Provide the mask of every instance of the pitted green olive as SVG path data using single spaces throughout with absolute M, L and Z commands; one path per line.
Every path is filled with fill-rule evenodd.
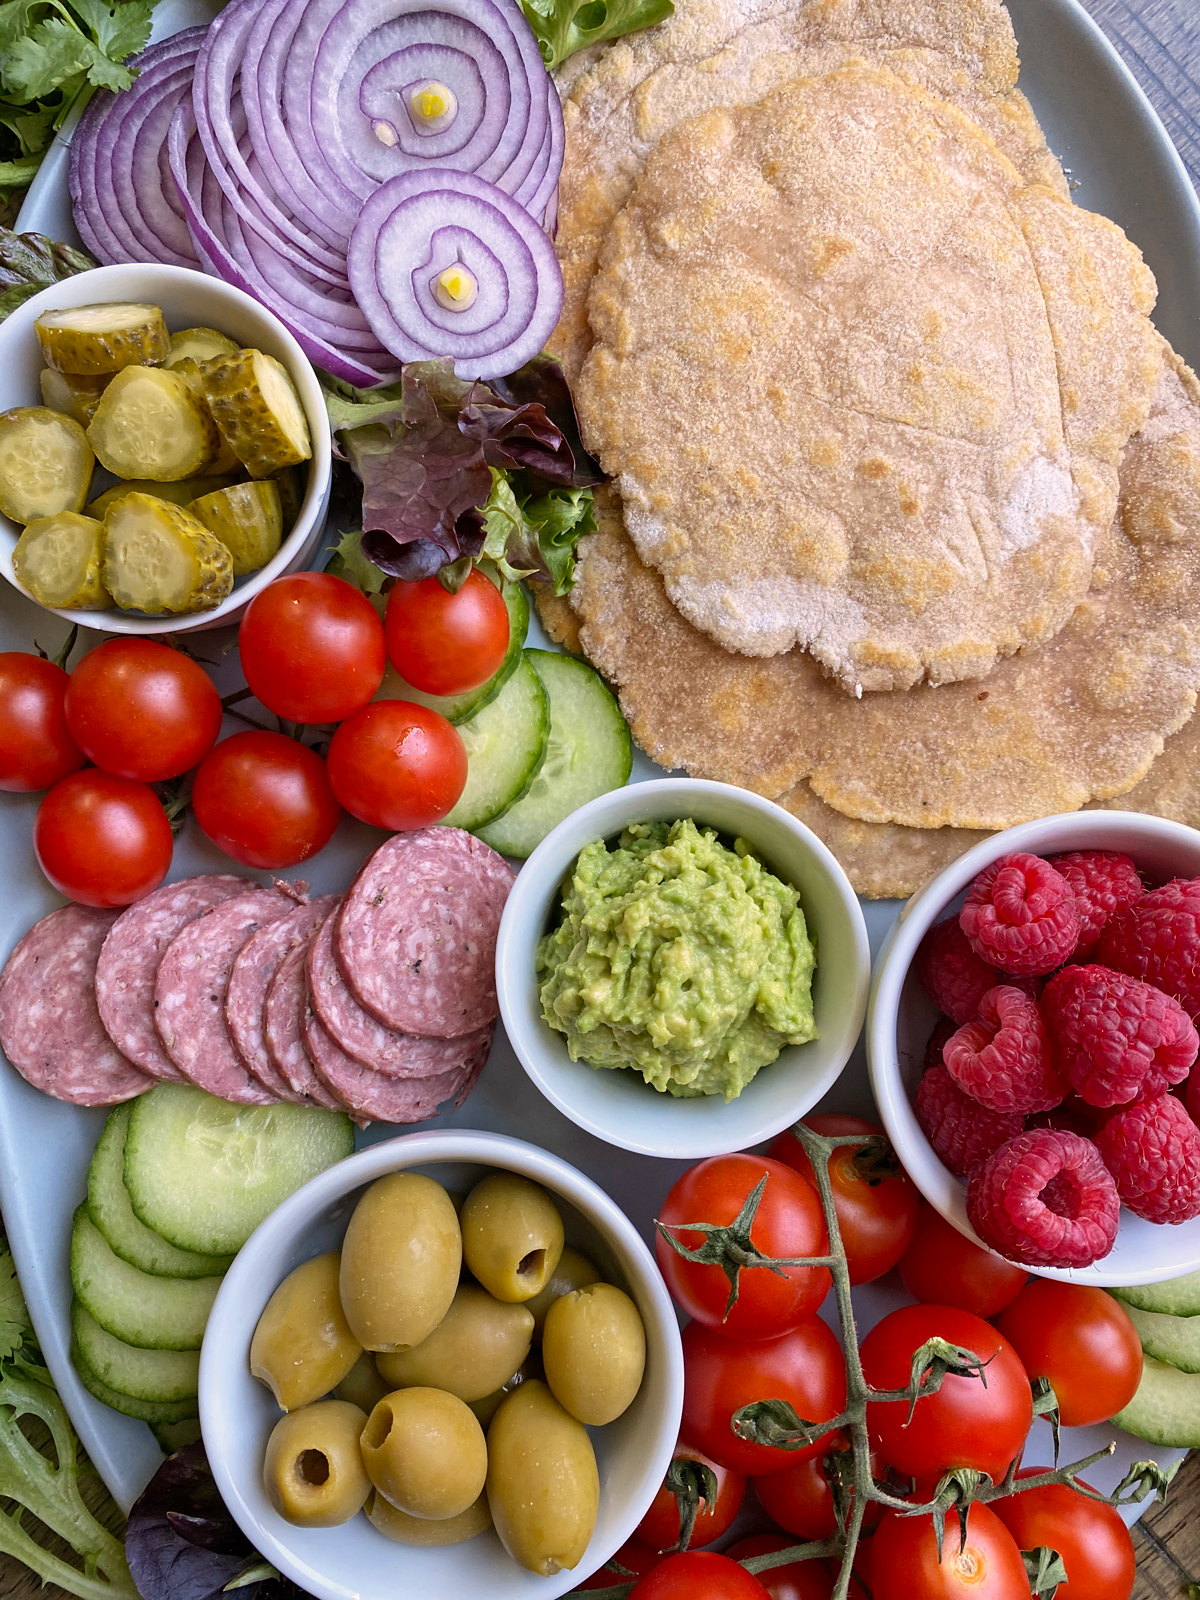
M 374 1407 L 394 1386 L 383 1379 L 378 1370 L 374 1353 L 364 1350 L 354 1366 L 334 1391 L 336 1398 L 348 1401 L 358 1406 L 369 1416 Z
M 288 1412 L 324 1397 L 341 1383 L 361 1356 L 362 1348 L 348 1327 L 339 1296 L 339 1255 L 335 1251 L 304 1262 L 282 1281 L 270 1298 L 258 1322 L 251 1345 L 250 1360 L 252 1374 L 271 1389 L 279 1406 Z
M 585 1428 L 561 1407 L 545 1384 L 531 1379 L 509 1395 L 500 1406 L 488 1430 L 487 1495 L 496 1531 L 509 1554 L 527 1570 L 546 1576 L 574 1567 L 583 1556 L 595 1527 L 599 1497 L 598 1471 L 592 1445 Z
M 392 1505 L 414 1517 L 433 1519 L 457 1517 L 475 1503 L 484 1487 L 489 1460 L 484 1435 L 476 1418 L 463 1401 L 443 1391 L 425 1386 L 394 1391 L 376 1405 L 360 1437 L 362 1459 L 372 1484 Z
M 540 1344 L 546 1315 L 552 1303 L 566 1294 L 599 1280 L 600 1275 L 589 1259 L 568 1244 L 563 1250 L 558 1263 L 545 1286 L 539 1294 L 524 1304 L 534 1317 L 534 1344 Z
M 499 1388 L 511 1378 L 529 1353 L 534 1318 L 524 1306 L 501 1303 L 475 1284 L 462 1283 L 441 1323 L 421 1344 L 405 1352 L 377 1356 L 379 1372 L 393 1390 L 417 1385 L 442 1389 L 467 1402 L 480 1399 Z
M 333 1527 L 348 1521 L 361 1509 L 371 1488 L 360 1453 L 359 1438 L 367 1419 L 361 1409 L 344 1401 L 324 1400 L 288 1413 L 276 1425 L 269 1438 L 264 1463 L 264 1487 L 273 1506 L 288 1522 L 305 1527 Z
M 545 1189 L 511 1172 L 494 1172 L 477 1184 L 465 1200 L 461 1218 L 464 1258 L 471 1273 L 494 1298 L 513 1304 L 530 1300 L 544 1289 L 561 1257 L 564 1241 L 562 1219 Z
M 538 1350 L 531 1350 L 529 1356 L 505 1384 L 485 1397 L 468 1403 L 485 1431 L 503 1400 L 523 1383 L 533 1379 L 544 1381 L 544 1371 Z
M 393 1506 L 382 1494 L 373 1491 L 366 1505 L 367 1516 L 377 1530 L 393 1541 L 411 1546 L 442 1547 L 465 1542 L 492 1525 L 486 1495 L 482 1494 L 467 1510 L 454 1517 L 434 1520 L 414 1517 Z
M 438 1326 L 453 1300 L 460 1273 L 463 1245 L 454 1206 L 445 1190 L 433 1180 L 415 1173 L 399 1172 L 377 1179 L 359 1199 L 347 1229 L 341 1253 L 340 1294 L 347 1321 L 359 1343 L 369 1351 L 403 1351 L 422 1342 Z
M 542 1353 L 547 1381 L 556 1399 L 572 1416 L 589 1425 L 603 1425 L 622 1415 L 639 1391 L 645 1365 L 645 1331 L 637 1308 L 628 1296 L 611 1284 L 598 1282 L 562 1296 L 549 1308 L 543 1332 Z

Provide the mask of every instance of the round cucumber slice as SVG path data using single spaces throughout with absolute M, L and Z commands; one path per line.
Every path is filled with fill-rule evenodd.
M 495 700 L 519 664 L 529 624 L 529 603 L 524 588 L 518 583 L 503 580 L 500 586 L 508 610 L 510 630 L 508 650 L 498 671 L 481 686 L 458 695 L 442 696 L 428 694 L 411 686 L 389 663 L 376 699 L 401 699 L 423 705 L 438 712 L 454 725 L 460 725 Z
M 442 820 L 443 824 L 473 831 L 502 814 L 528 791 L 546 756 L 550 723 L 549 698 L 537 673 L 527 660 L 521 658 L 498 697 L 458 727 L 469 759 L 466 787 L 453 809 Z
M 1112 1424 L 1156 1445 L 1190 1448 L 1200 1447 L 1200 1374 L 1185 1373 L 1146 1354 L 1140 1386 L 1129 1404 L 1111 1419 Z
M 1128 1305 L 1124 1307 L 1133 1324 L 1145 1354 L 1187 1373 L 1200 1373 L 1200 1317 L 1193 1317 L 1143 1311 Z
M 93 1397 L 124 1415 L 159 1427 L 179 1424 L 195 1417 L 198 1408 L 196 1399 L 192 1398 L 168 1402 L 144 1400 L 124 1394 L 108 1385 L 93 1372 L 82 1357 L 77 1345 L 73 1343 L 71 1354 L 72 1361 L 83 1385 Z
M 197 1351 L 202 1343 L 207 1318 L 221 1281 L 219 1277 L 196 1279 L 171 1279 L 144 1274 L 115 1255 L 88 1217 L 86 1206 L 81 1205 L 75 1213 L 71 1245 L 71 1277 L 77 1298 L 102 1329 L 127 1344 L 150 1350 Z
M 187 1418 L 179 1422 L 163 1423 L 151 1423 L 150 1428 L 156 1442 L 164 1455 L 169 1456 L 191 1444 L 199 1441 L 202 1435 L 198 1418 Z
M 156 1401 L 195 1400 L 198 1393 L 199 1352 L 152 1350 L 138 1348 L 125 1343 L 105 1331 L 76 1299 L 72 1308 L 72 1330 L 76 1346 L 85 1364 L 106 1386 L 137 1399 Z

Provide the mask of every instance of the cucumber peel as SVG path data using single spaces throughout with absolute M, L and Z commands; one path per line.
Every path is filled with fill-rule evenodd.
M 150 1276 L 116 1257 L 89 1218 L 86 1207 L 81 1205 L 75 1213 L 71 1244 L 71 1279 L 77 1298 L 102 1329 L 124 1343 L 146 1350 L 199 1351 L 210 1310 L 221 1281 L 218 1277 L 195 1279 L 174 1279 Z
M 1149 1312 L 1185 1317 L 1200 1316 L 1200 1270 L 1171 1279 L 1143 1285 L 1111 1288 L 1108 1292 L 1125 1304 Z
M 1147 1312 L 1128 1305 L 1123 1308 L 1132 1322 L 1140 1340 L 1144 1354 L 1187 1373 L 1200 1373 L 1200 1317 L 1183 1317 L 1163 1313 Z
M 538 674 L 525 658 L 521 657 L 497 698 L 458 726 L 468 758 L 468 777 L 462 795 L 441 823 L 473 831 L 503 814 L 528 792 L 546 756 L 550 724 L 550 702 Z
M 1142 1379 L 1133 1398 L 1126 1407 L 1111 1419 L 1115 1425 L 1153 1444 L 1171 1447 L 1194 1448 L 1200 1446 L 1200 1374 L 1186 1373 L 1147 1354 L 1144 1359 Z

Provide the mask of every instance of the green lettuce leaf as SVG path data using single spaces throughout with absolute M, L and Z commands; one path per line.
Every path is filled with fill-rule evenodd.
M 553 70 L 577 50 L 657 24 L 672 15 L 675 8 L 671 0 L 521 0 L 522 9 L 536 38 L 546 67 Z
M 95 262 L 85 253 L 34 232 L 19 234 L 0 227 L 0 320 L 34 294 L 54 283 L 95 266 Z
M 492 469 L 494 486 L 482 510 L 485 532 L 482 556 L 492 559 L 506 577 L 514 581 L 530 577 L 553 583 L 556 595 L 565 594 L 574 584 L 575 548 L 580 537 L 596 528 L 591 488 L 553 488 L 536 496 L 522 473 L 505 473 Z

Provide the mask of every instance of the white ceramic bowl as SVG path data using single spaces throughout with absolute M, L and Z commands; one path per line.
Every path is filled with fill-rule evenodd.
M 100 267 L 62 281 L 34 295 L 0 324 L 0 410 L 42 404 L 38 377 L 43 365 L 33 324 L 42 311 L 108 301 L 139 301 L 159 305 L 172 332 L 195 326 L 209 326 L 281 360 L 292 376 L 307 416 L 313 447 L 306 492 L 296 523 L 272 560 L 260 570 L 236 581 L 233 590 L 218 607 L 189 615 L 152 617 L 139 612 L 62 610 L 52 612 L 70 622 L 112 634 L 154 635 L 204 630 L 236 621 L 252 597 L 275 578 L 308 566 L 322 537 L 330 496 L 331 454 L 327 411 L 313 367 L 292 335 L 272 313 L 242 291 L 204 273 L 176 266 L 133 264 Z M 12 556 L 21 528 L 0 514 L 0 572 L 20 590 L 13 571 Z
M 745 790 L 710 781 L 668 778 L 617 789 L 580 808 L 550 833 L 523 866 L 505 907 L 497 943 L 497 983 L 502 1017 L 512 1046 L 530 1078 L 552 1103 L 582 1128 L 618 1147 L 658 1157 L 697 1158 L 755 1145 L 794 1123 L 831 1088 L 852 1052 L 864 1018 L 870 967 L 868 939 L 860 905 L 838 861 L 811 831 L 777 805 Z M 585 844 L 615 836 L 630 822 L 685 819 L 750 840 L 774 873 L 800 890 L 802 908 L 818 949 L 812 996 L 819 1038 L 801 1046 L 789 1046 L 728 1105 L 718 1095 L 682 1100 L 652 1089 L 634 1072 L 601 1070 L 570 1058 L 564 1036 L 542 1020 L 534 965 L 537 944 L 555 919 L 561 883 Z
M 966 1217 L 964 1184 L 940 1162 L 916 1120 L 911 1098 L 922 1073 L 925 1047 L 938 1014 L 912 970 L 913 957 L 927 929 L 960 908 L 973 877 L 993 860 L 1019 851 L 1046 856 L 1077 850 L 1109 850 L 1127 853 L 1153 882 L 1200 875 L 1200 832 L 1161 818 L 1114 811 L 1087 811 L 1044 818 L 1000 832 L 972 848 L 915 894 L 903 908 L 877 959 L 867 1024 L 868 1058 L 874 1095 L 884 1124 L 906 1170 L 932 1205 L 963 1234 L 980 1244 Z M 1200 1218 L 1178 1225 L 1156 1225 L 1123 1210 L 1112 1252 L 1086 1269 L 1031 1269 L 1039 1276 L 1098 1285 L 1133 1285 L 1160 1281 L 1200 1269 Z
M 676 1315 L 651 1253 L 625 1214 L 594 1182 L 563 1161 L 536 1146 L 492 1133 L 447 1130 L 412 1134 L 372 1146 L 321 1174 L 284 1202 L 255 1232 L 228 1272 L 209 1317 L 200 1364 L 200 1413 L 207 1453 L 222 1497 L 244 1533 L 266 1558 L 318 1600 L 455 1600 L 486 1595 L 491 1600 L 554 1600 L 602 1565 L 630 1536 L 662 1482 L 676 1442 L 682 1406 L 682 1352 Z M 567 1242 L 584 1251 L 608 1280 L 627 1290 L 637 1305 L 647 1333 L 647 1365 L 640 1393 L 622 1417 L 603 1428 L 589 1430 L 596 1450 L 601 1486 L 598 1523 L 587 1551 L 575 1570 L 541 1578 L 516 1565 L 491 1530 L 466 1543 L 445 1549 L 416 1549 L 389 1542 L 361 1515 L 336 1529 L 300 1529 L 284 1521 L 268 1503 L 261 1480 L 265 1441 L 281 1414 L 267 1389 L 250 1376 L 248 1356 L 252 1334 L 268 1298 L 286 1274 L 308 1258 L 339 1246 L 353 1206 L 365 1186 L 385 1173 L 416 1168 L 459 1192 L 466 1192 L 487 1168 L 511 1169 L 545 1186 L 555 1196 L 564 1220 Z

